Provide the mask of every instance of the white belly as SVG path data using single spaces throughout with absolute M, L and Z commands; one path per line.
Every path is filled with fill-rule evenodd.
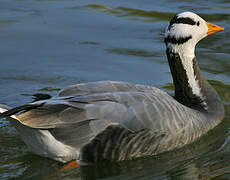
M 48 157 L 55 160 L 62 162 L 66 162 L 77 159 L 79 156 L 79 151 L 67 145 L 66 145 L 59 141 L 54 138 L 51 133 L 47 130 L 34 129 L 23 125 L 19 122 L 13 118 L 9 118 L 10 121 L 15 127 L 19 133 L 21 137 L 21 138 L 26 144 L 31 151 L 41 156 Z

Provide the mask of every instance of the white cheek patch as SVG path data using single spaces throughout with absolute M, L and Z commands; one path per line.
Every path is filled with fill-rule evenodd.
M 193 31 L 196 30 L 196 27 L 192 25 L 184 24 L 174 24 L 172 28 L 171 29 L 169 34 L 177 39 L 182 38 L 188 37 L 191 36 Z

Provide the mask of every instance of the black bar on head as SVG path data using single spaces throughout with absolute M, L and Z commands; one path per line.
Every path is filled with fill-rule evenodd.
M 177 45 L 182 44 L 186 42 L 190 39 L 192 39 L 192 38 L 191 34 L 190 36 L 186 37 L 177 38 L 169 36 L 166 38 L 165 37 L 165 41 L 166 45 L 168 43 L 177 44 L 179 44 Z
M 185 18 L 183 17 L 174 16 L 174 17 L 170 22 L 168 29 L 169 30 L 170 30 L 173 24 L 184 24 L 195 25 L 196 23 L 194 20 L 188 17 Z

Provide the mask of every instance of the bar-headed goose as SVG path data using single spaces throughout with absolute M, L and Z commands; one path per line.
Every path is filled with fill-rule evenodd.
M 1 107 L 1 117 L 9 117 L 20 134 L 22 139 L 34 153 L 63 162 L 67 162 L 76 159 L 85 162 L 93 162 L 105 160 L 126 160 L 146 155 L 153 155 L 181 147 L 192 142 L 221 122 L 224 116 L 224 107 L 217 93 L 209 84 L 202 75 L 198 66 L 194 51 L 197 43 L 203 38 L 217 32 L 225 29 L 207 22 L 197 15 L 191 12 L 185 12 L 177 15 L 171 20 L 166 30 L 165 35 L 166 52 L 175 87 L 175 97 L 171 96 L 161 90 L 154 87 L 123 82 L 105 81 L 78 84 L 67 87 L 60 91 L 57 96 L 48 99 L 44 98 L 22 106 L 7 110 L 7 107 Z

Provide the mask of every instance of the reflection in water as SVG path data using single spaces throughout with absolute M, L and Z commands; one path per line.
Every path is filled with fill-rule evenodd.
M 7 25 L 18 22 L 15 20 L 0 20 L 0 27 L 3 26 Z
M 162 55 L 160 54 L 156 55 L 158 54 L 151 52 L 150 52 L 143 50 L 130 49 L 120 48 L 113 48 L 115 49 L 109 48 L 111 49 L 106 49 L 107 52 L 116 54 L 127 55 L 137 56 L 144 57 L 158 57 Z
M 52 91 L 56 91 L 56 92 L 60 90 L 60 88 L 55 88 L 49 87 L 45 87 L 37 90 L 40 91 L 46 91 L 51 92 Z
M 99 42 L 89 41 L 83 41 L 85 42 L 81 42 L 78 44 L 85 45 L 100 45 L 100 43 Z
M 176 13 L 163 12 L 157 11 L 147 11 L 140 9 L 135 9 L 124 7 L 120 7 L 112 8 L 108 6 L 101 4 L 88 4 L 90 5 L 82 6 L 76 6 L 72 7 L 72 9 L 93 10 L 98 11 L 104 13 L 114 14 L 121 17 L 127 16 L 128 17 L 136 17 L 149 18 L 145 20 L 149 21 L 168 21 L 171 17 L 175 15 Z M 199 13 L 200 16 L 208 21 L 210 20 L 213 21 L 217 21 L 230 20 L 230 16 L 228 13 L 224 14 L 205 14 Z M 141 19 L 142 21 L 144 20 L 142 19 Z
M 101 4 L 88 4 L 90 5 L 82 6 L 76 6 L 71 8 L 74 9 L 80 10 L 78 9 L 87 10 L 93 10 L 98 11 L 103 13 L 107 13 L 116 15 L 119 17 L 134 17 L 145 18 L 149 18 L 144 20 L 142 19 L 138 19 L 142 21 L 147 21 L 151 22 L 152 21 L 168 21 L 175 13 L 162 12 L 154 11 L 147 11 L 139 9 L 135 9 L 124 7 L 111 8 L 108 6 Z
M 229 104 L 230 100 L 230 84 L 227 84 L 221 81 L 213 80 L 209 80 L 209 83 L 213 86 L 220 96 L 223 101 L 228 104 Z M 227 113 L 230 111 L 226 111 Z M 227 109 L 227 106 L 226 107 Z
M 208 157 L 201 159 L 204 163 L 204 164 L 201 170 L 201 177 L 204 179 L 211 179 L 215 178 L 222 179 L 230 179 L 230 172 L 229 174 L 230 168 L 229 163 L 230 157 L 229 153 L 230 151 L 226 151 L 228 152 L 221 152 L 217 154 L 216 154 L 212 157 Z

